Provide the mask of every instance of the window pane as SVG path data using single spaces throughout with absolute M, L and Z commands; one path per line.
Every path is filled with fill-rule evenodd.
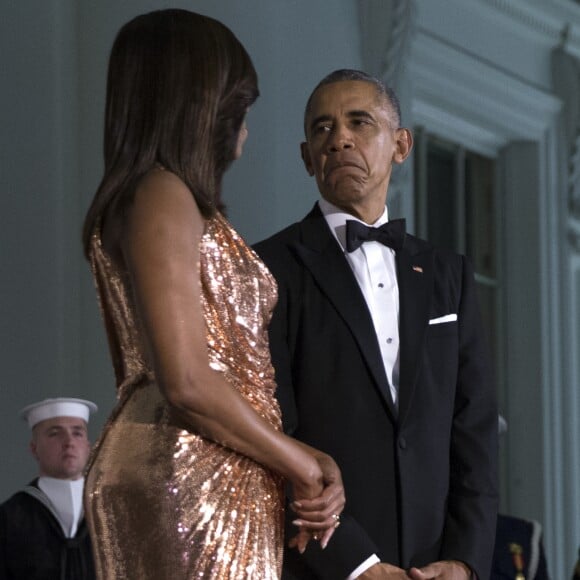
M 430 140 L 428 144 L 427 155 L 427 202 L 428 238 L 433 244 L 452 250 L 456 248 L 455 234 L 456 230 L 455 187 L 455 152 Z
M 466 252 L 472 261 L 476 272 L 488 278 L 495 278 L 497 274 L 496 252 L 495 241 L 496 237 L 495 220 L 495 203 L 494 188 L 495 178 L 494 171 L 495 165 L 493 160 L 468 152 L 466 156 L 466 186 L 465 197 L 466 241 Z

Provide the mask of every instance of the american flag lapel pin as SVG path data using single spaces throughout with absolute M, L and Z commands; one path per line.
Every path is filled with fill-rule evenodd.
M 423 268 L 415 265 L 416 266 L 412 266 L 413 271 L 417 272 L 418 273 L 423 273 Z

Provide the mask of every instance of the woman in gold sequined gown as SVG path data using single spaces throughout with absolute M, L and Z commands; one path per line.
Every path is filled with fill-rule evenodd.
M 338 468 L 330 458 L 282 434 L 266 330 L 276 298 L 276 284 L 267 269 L 222 216 L 219 194 L 222 175 L 231 161 L 240 156 L 247 133 L 244 116 L 258 94 L 255 71 L 249 57 L 235 36 L 218 21 L 182 10 L 164 10 L 137 17 L 122 28 L 114 44 L 109 63 L 105 133 L 105 174 L 86 218 L 84 233 L 85 249 L 93 271 L 117 380 L 118 402 L 94 450 L 86 480 L 85 503 L 99 579 L 271 579 L 280 576 L 282 552 L 283 482 L 290 481 L 299 528 L 293 542 L 302 550 L 312 538 L 328 542 L 345 501 Z

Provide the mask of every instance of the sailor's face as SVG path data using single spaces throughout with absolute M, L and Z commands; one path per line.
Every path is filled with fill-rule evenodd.
M 40 475 L 65 480 L 75 480 L 81 478 L 89 456 L 90 444 L 88 439 L 87 426 L 83 419 L 72 417 L 57 417 L 43 421 L 34 426 L 31 447 L 32 453 L 39 463 Z

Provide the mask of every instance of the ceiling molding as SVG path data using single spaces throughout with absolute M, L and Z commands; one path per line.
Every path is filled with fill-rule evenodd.
M 439 39 L 421 34 L 415 37 L 409 67 L 414 89 L 413 110 L 413 119 L 416 124 L 423 125 L 430 130 L 453 139 L 472 149 L 488 155 L 496 153 L 501 147 L 511 141 L 520 139 L 541 140 L 561 108 L 561 100 L 553 95 L 513 77 L 489 63 L 478 59 L 470 54 L 459 51 Z
M 525 4 L 516 0 L 482 0 L 486 3 L 523 24 L 527 27 L 558 40 L 564 28 L 562 23 L 562 19 L 557 17 L 553 10 L 551 3 L 545 3 L 550 5 L 551 11 L 543 10 L 532 5 L 529 2 Z
M 559 0 L 480 0 L 483 2 L 508 16 L 528 29 L 549 39 L 556 45 L 561 44 L 565 50 L 580 59 L 580 5 L 576 5 L 569 1 Z

